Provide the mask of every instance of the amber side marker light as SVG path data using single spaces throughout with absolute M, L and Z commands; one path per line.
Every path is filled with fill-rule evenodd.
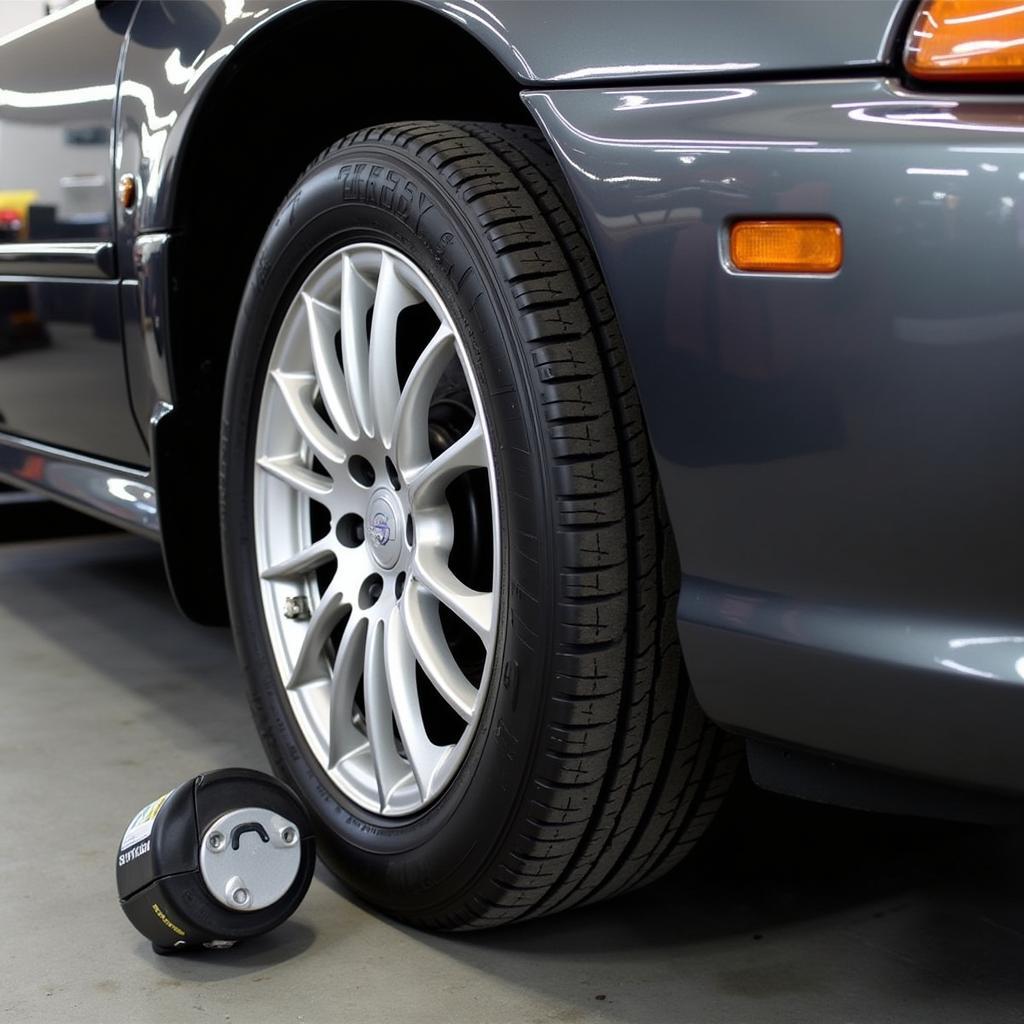
M 842 231 L 838 222 L 821 219 L 767 219 L 738 221 L 732 224 L 730 231 L 730 259 L 733 266 L 739 271 L 809 273 L 834 273 L 841 267 L 843 254 Z
M 1000 0 L 925 0 L 920 5 L 907 37 L 904 53 L 904 64 L 912 76 L 927 80 L 964 80 L 993 81 L 1024 78 L 1024 4 Z

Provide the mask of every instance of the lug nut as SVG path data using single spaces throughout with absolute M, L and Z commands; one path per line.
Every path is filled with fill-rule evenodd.
M 231 894 L 231 898 L 234 903 L 240 906 L 244 906 L 249 902 L 250 896 L 248 890 L 243 887 L 240 887 L 233 890 Z
M 297 838 L 295 829 L 290 827 L 286 827 L 280 833 L 282 841 L 287 845 L 293 845 Z
M 215 832 L 208 837 L 207 843 L 209 848 L 213 851 L 220 851 L 224 845 L 224 837 L 220 832 Z
M 304 596 L 289 596 L 284 601 L 283 613 L 286 618 L 292 620 L 308 620 L 310 617 L 310 608 L 308 599 Z

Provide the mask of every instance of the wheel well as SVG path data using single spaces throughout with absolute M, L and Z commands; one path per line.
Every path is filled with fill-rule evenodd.
M 259 243 L 277 208 L 306 166 L 327 146 L 356 129 L 386 122 L 421 118 L 532 123 L 513 77 L 467 32 L 438 13 L 406 3 L 345 3 L 305 5 L 279 18 L 239 46 L 201 100 L 190 129 L 173 202 L 169 308 L 170 354 L 176 404 L 155 447 L 168 568 L 177 602 L 190 617 L 209 624 L 226 622 L 218 520 L 218 440 L 226 364 L 238 305 Z

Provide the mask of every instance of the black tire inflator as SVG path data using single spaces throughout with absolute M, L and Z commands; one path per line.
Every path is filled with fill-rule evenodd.
M 224 769 L 197 776 L 144 807 L 127 827 L 118 850 L 116 874 L 120 903 L 129 920 L 161 954 L 185 949 L 222 947 L 276 928 L 295 911 L 309 887 L 315 863 L 315 844 L 309 818 L 289 788 L 269 775 L 246 769 Z

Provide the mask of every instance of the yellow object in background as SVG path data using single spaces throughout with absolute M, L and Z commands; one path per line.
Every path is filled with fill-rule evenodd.
M 5 221 L 9 222 L 10 214 L 16 215 L 19 224 L 17 231 L 19 240 L 27 237 L 28 221 L 28 208 L 38 197 L 38 193 L 33 190 L 0 190 L 0 230 L 4 229 Z

